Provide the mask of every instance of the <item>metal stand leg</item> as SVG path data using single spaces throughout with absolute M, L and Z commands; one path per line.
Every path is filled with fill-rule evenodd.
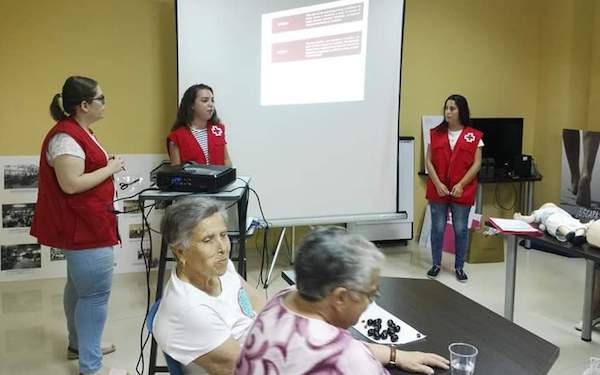
M 505 292 L 505 296 L 504 317 L 509 320 L 513 321 L 514 308 L 515 290 L 517 255 L 517 236 L 513 235 L 506 235 L 504 240 L 506 248 L 506 271 Z
M 527 191 L 526 210 L 528 216 L 533 210 L 534 190 L 534 181 L 529 181 L 526 183 L 527 187 Z
M 482 184 L 478 184 L 477 187 L 476 193 L 475 208 L 475 213 L 480 214 L 482 213 L 482 192 L 483 188 Z
M 592 322 L 592 308 L 593 310 L 592 302 L 594 293 L 595 269 L 595 264 L 593 260 L 586 259 L 586 271 L 585 284 L 584 299 L 582 319 L 582 330 L 581 339 L 584 341 L 591 341 Z
M 525 209 L 526 203 L 525 205 L 526 200 L 527 190 L 527 184 L 523 182 L 519 182 L 519 188 L 518 205 L 517 207 L 518 211 L 524 214 L 527 214 Z
M 265 288 L 267 288 L 277 259 L 278 255 L 280 251 L 283 240 L 285 236 L 286 231 L 286 227 L 283 227 L 280 233 L 275 253 L 273 257 L 272 261 L 267 277 L 265 284 Z
M 168 245 L 164 242 L 164 236 L 161 242 L 161 249 L 159 259 L 157 279 L 157 283 L 155 301 L 161 299 L 163 290 L 164 276 L 166 268 Z M 153 375 L 157 372 L 168 372 L 167 367 L 163 366 L 156 366 L 156 362 L 158 349 L 157 344 L 152 335 L 151 343 L 151 347 L 149 363 L 149 375 Z
M 246 229 L 247 209 L 249 196 L 248 191 L 250 190 L 246 187 L 243 194 L 240 199 L 237 203 L 239 236 L 238 241 L 238 273 L 245 279 L 247 279 L 246 265 L 247 261 L 246 248 Z
M 519 211 L 524 215 L 530 215 L 533 210 L 534 183 L 533 181 L 532 181 L 526 181 L 520 183 L 520 188 Z M 524 238 L 523 247 L 527 249 L 531 249 L 531 242 L 528 238 Z
M 292 231 L 291 250 L 291 255 L 290 264 L 292 265 L 294 264 L 295 254 L 295 226 L 292 226 Z

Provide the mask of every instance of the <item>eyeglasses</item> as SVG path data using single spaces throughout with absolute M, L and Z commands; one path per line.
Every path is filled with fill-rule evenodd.
M 366 291 L 354 289 L 349 289 L 357 293 L 359 293 L 365 295 L 369 301 L 371 303 L 380 298 L 381 295 L 379 289 L 376 289 L 372 291 Z
M 103 104 L 105 104 L 105 97 L 104 95 L 100 95 L 100 96 L 92 98 L 92 101 L 96 100 Z

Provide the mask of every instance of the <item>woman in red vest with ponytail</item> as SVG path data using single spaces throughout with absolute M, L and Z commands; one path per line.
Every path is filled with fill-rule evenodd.
M 444 119 L 442 123 L 430 131 L 430 143 L 427 150 L 426 163 L 429 176 L 427 183 L 426 199 L 428 199 L 431 213 L 431 242 L 433 266 L 426 274 L 431 278 L 436 278 L 441 270 L 442 246 L 448 211 L 452 212 L 452 220 L 455 236 L 455 272 L 457 280 L 461 282 L 466 282 L 468 278 L 464 270 L 464 260 L 468 243 L 468 219 L 470 207 L 474 204 L 477 186 L 477 175 L 481 165 L 482 132 L 470 127 L 470 112 L 466 98 L 460 95 L 451 95 L 446 100 L 444 106 Z
M 188 162 L 195 162 L 199 164 L 224 165 L 232 166 L 226 146 L 225 126 L 220 121 L 215 109 L 215 102 L 212 88 L 204 84 L 197 84 L 188 88 L 183 95 L 171 133 L 167 136 L 167 148 L 172 166 Z
M 102 370 L 102 356 L 116 350 L 114 345 L 101 345 L 101 338 L 107 315 L 108 299 L 111 291 L 113 270 L 113 246 L 118 243 L 117 223 L 113 205 L 114 193 L 113 175 L 125 168 L 123 160 L 118 156 L 110 157 L 94 136 L 90 126 L 104 117 L 105 99 L 102 90 L 95 80 L 86 77 L 72 76 L 65 81 L 61 93 L 54 96 L 50 106 L 51 115 L 57 122 L 47 134 L 42 145 L 39 167 L 38 196 L 31 231 L 41 244 L 63 250 L 67 265 L 67 278 L 63 298 L 68 334 L 67 359 L 79 359 L 79 374 L 107 374 L 109 369 Z

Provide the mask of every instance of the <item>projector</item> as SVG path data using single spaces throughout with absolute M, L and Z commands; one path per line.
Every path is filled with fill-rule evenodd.
M 163 191 L 191 192 L 196 193 L 214 193 L 231 183 L 236 179 L 236 169 L 225 166 L 201 165 L 193 162 L 189 162 L 181 165 L 171 166 L 173 165 L 162 165 L 156 172 L 156 183 L 159 189 Z

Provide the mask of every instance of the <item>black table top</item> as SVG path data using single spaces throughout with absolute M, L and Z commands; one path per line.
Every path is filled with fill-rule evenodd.
M 529 181 L 535 182 L 540 181 L 544 178 L 539 172 L 538 174 L 525 177 L 515 176 L 508 176 L 508 175 L 488 177 L 478 176 L 478 182 L 483 184 L 494 183 L 498 183 L 521 182 L 531 182 Z M 423 170 L 418 172 L 418 176 L 428 176 L 428 174 Z
M 400 350 L 414 350 L 436 353 L 449 358 L 448 345 L 454 342 L 464 342 L 472 344 L 479 349 L 476 365 L 476 374 L 495 375 L 526 375 L 547 374 L 558 357 L 559 348 L 448 287 L 434 280 L 382 277 L 380 281 L 381 297 L 378 304 L 427 336 L 424 340 L 400 346 Z M 398 369 L 390 369 L 391 374 L 409 374 Z M 437 369 L 435 374 L 448 374 L 451 372 Z M 283 275 L 287 282 L 292 281 L 289 273 Z
M 528 238 L 532 241 L 532 248 L 534 243 L 540 243 L 545 247 L 560 253 L 568 254 L 572 256 L 576 256 L 591 260 L 597 263 L 600 263 L 600 248 L 587 243 L 580 245 L 574 245 L 568 242 L 560 242 L 555 238 L 544 232 L 544 235 L 540 237 L 533 237 L 525 235 L 519 235 L 519 237 Z
M 436 281 L 421 279 L 391 278 L 381 278 L 380 283 L 381 297 L 378 304 L 394 314 L 407 323 L 428 336 L 425 340 L 401 346 L 401 350 L 414 350 L 437 353 L 449 358 L 448 345 L 454 342 L 465 342 L 476 346 L 479 351 L 476 363 L 476 373 L 488 375 L 522 375 L 547 374 L 558 357 L 559 348 L 448 287 Z M 408 374 L 395 368 L 391 373 L 396 374 Z M 436 374 L 449 374 L 449 371 L 436 370 Z
M 576 248 L 576 250 L 579 255 L 584 258 L 592 260 L 597 263 L 600 263 L 600 248 L 586 243 Z
M 497 183 L 516 182 L 541 181 L 543 177 L 541 174 L 534 175 L 525 177 L 515 176 L 495 176 L 490 178 L 479 176 L 478 178 L 478 182 L 483 184 L 488 183 Z
M 546 233 L 545 233 L 543 237 L 539 238 L 538 241 L 542 241 L 545 245 L 552 247 L 557 247 L 573 253 L 583 258 L 592 260 L 597 263 L 600 263 L 600 248 L 589 244 L 590 243 L 585 243 L 581 245 L 574 245 L 568 242 L 561 242 Z

